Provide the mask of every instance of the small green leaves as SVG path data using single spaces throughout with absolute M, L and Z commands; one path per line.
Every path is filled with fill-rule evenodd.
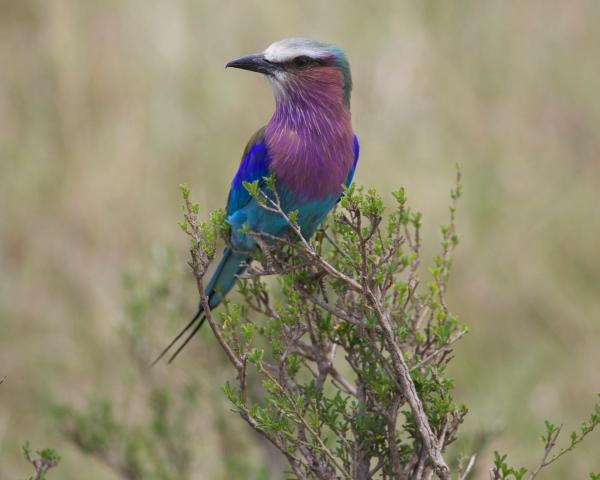
M 241 325 L 240 329 L 242 337 L 243 342 L 246 344 L 250 343 L 252 339 L 256 329 L 255 325 L 251 323 L 246 323 L 242 325 Z
M 237 407 L 239 408 L 243 408 L 243 405 L 240 390 L 234 387 L 233 387 L 229 381 L 228 381 L 223 385 L 222 390 L 229 401 Z
M 248 361 L 256 365 L 257 365 L 262 361 L 264 354 L 264 350 L 262 349 L 256 348 L 252 348 L 248 355 Z
M 363 186 L 357 187 L 355 183 L 353 183 L 349 186 L 343 186 L 343 194 L 340 200 L 340 205 L 344 208 L 348 209 L 355 205 L 359 205 L 358 204 L 362 196 Z
M 184 200 L 184 204 L 182 207 L 184 214 L 184 219 L 178 223 L 180 228 L 184 232 L 190 237 L 192 259 L 191 264 L 194 271 L 197 275 L 202 276 L 209 266 L 216 252 L 216 243 L 219 236 L 224 237 L 228 229 L 226 222 L 224 210 L 218 210 L 212 213 L 208 222 L 201 222 L 198 217 L 200 207 L 198 203 L 191 202 L 190 197 L 190 191 L 188 187 L 182 184 L 180 187 Z
M 218 209 L 210 213 L 210 222 L 215 231 L 219 236 L 225 240 L 228 240 L 230 230 L 230 226 L 227 221 L 226 213 L 224 209 Z
M 41 459 L 47 462 L 52 463 L 56 465 L 60 462 L 61 458 L 60 455 L 58 455 L 54 449 L 50 448 L 46 448 L 36 452 L 41 457 Z
M 495 451 L 494 454 L 494 467 L 492 471 L 495 476 L 491 478 L 502 480 L 523 480 L 528 470 L 526 468 L 522 467 L 518 469 L 509 466 L 506 462 L 507 456 L 506 454 L 502 455 Z
M 541 439 L 543 443 L 549 443 L 552 439 L 554 436 L 554 434 L 558 432 L 559 428 L 548 420 L 545 420 L 546 435 L 542 435 Z
M 374 189 L 369 189 L 368 193 L 364 197 L 360 203 L 360 209 L 362 214 L 368 217 L 373 217 L 377 218 L 382 216 L 384 211 L 384 206 L 383 201 L 380 196 L 379 197 Z
M 568 452 L 572 451 L 576 446 L 584 440 L 586 436 L 596 429 L 600 423 L 600 401 L 594 405 L 593 410 L 588 419 L 583 422 L 579 428 L 579 431 L 572 431 L 569 437 L 570 443 L 561 449 L 546 461 L 544 466 L 549 465 Z M 545 444 L 548 452 L 553 450 L 561 430 L 562 426 L 558 427 L 552 423 L 546 420 L 545 422 L 546 434 L 542 436 L 542 440 Z
M 401 188 L 391 193 L 400 206 L 404 206 L 406 204 L 407 198 L 406 196 L 404 187 L 401 187 Z
M 417 228 L 421 227 L 422 215 L 420 212 L 414 212 L 410 218 L 410 221 L 415 228 Z
M 600 424 L 600 402 L 594 406 L 593 411 L 588 420 L 584 421 L 581 426 L 579 431 L 572 432 L 569 438 L 570 440 L 569 444 L 553 454 L 562 428 L 547 420 L 544 422 L 545 432 L 541 437 L 544 447 L 544 453 L 541 461 L 536 468 L 527 479 L 533 480 L 541 470 L 546 468 L 568 452 L 572 451 L 584 438 Z M 494 468 L 492 469 L 493 479 L 501 480 L 508 479 L 521 480 L 528 471 L 526 468 L 516 469 L 508 466 L 506 462 L 507 455 L 501 455 L 497 452 L 495 452 Z M 590 479 L 595 480 L 600 480 L 600 475 L 590 473 Z
M 179 187 L 183 197 L 185 200 L 189 199 L 190 191 L 186 184 L 183 184 L 183 183 L 179 185 Z
M 291 355 L 287 357 L 286 358 L 287 370 L 288 374 L 291 377 L 295 377 L 300 370 L 301 366 L 301 361 L 299 356 L 295 355 Z
M 451 196 L 452 200 L 457 200 L 461 197 L 462 193 L 462 186 L 459 184 L 457 184 L 451 191 Z
M 22 453 L 25 458 L 33 467 L 35 471 L 34 475 L 29 477 L 30 480 L 46 480 L 46 474 L 50 469 L 55 467 L 60 463 L 61 459 L 60 454 L 59 456 L 53 448 L 46 448 L 35 452 L 35 455 L 32 451 L 29 441 L 27 441 L 22 447 Z
M 259 186 L 259 182 L 260 181 L 256 180 L 252 182 L 244 181 L 242 183 L 243 187 L 245 188 L 250 195 L 252 197 L 256 199 L 259 195 L 260 191 Z
M 26 442 L 21 448 L 21 449 L 23 456 L 27 457 L 31 455 L 32 450 L 31 449 L 30 443 L 31 442 L 27 441 Z
M 269 176 L 263 177 L 263 180 L 268 189 L 272 191 L 275 191 L 275 186 L 276 182 L 274 173 L 271 173 Z

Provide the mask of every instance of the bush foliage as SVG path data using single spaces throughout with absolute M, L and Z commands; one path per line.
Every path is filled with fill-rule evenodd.
M 453 381 L 446 372 L 455 344 L 468 330 L 450 310 L 446 296 L 452 264 L 452 252 L 459 242 L 455 222 L 456 207 L 461 193 L 460 174 L 451 194 L 448 223 L 440 227 L 440 249 L 427 270 L 422 263 L 421 215 L 410 208 L 403 188 L 393 193 L 393 205 L 388 211 L 376 192 L 352 186 L 344 194 L 338 206 L 312 240 L 302 237 L 295 212 L 283 212 L 272 177 L 245 186 L 264 209 L 282 216 L 289 225 L 289 235 L 281 239 L 245 229 L 259 245 L 254 260 L 239 280 L 240 303 L 225 302 L 220 311 L 207 313 L 207 322 L 237 376 L 223 385 L 223 392 L 243 420 L 282 454 L 289 466 L 289 473 L 298 479 L 393 479 L 468 478 L 476 470 L 476 450 L 466 455 L 450 454 L 447 447 L 456 440 L 467 409 L 452 397 Z M 119 425 L 112 414 L 110 401 L 94 403 L 87 413 L 66 407 L 57 410 L 63 431 L 79 448 L 102 459 L 124 478 L 193 478 L 189 446 L 194 437 L 190 422 L 176 421 L 195 405 L 187 387 L 172 393 L 151 380 L 136 346 L 143 329 L 131 328 L 132 354 L 149 389 L 150 426 L 134 428 Z M 191 238 L 191 266 L 205 311 L 204 277 L 216 253 L 220 237 L 228 242 L 229 231 L 223 211 L 215 211 L 207 222 L 198 221 L 200 206 L 191 202 L 189 189 L 183 185 L 184 219 L 179 225 Z M 563 449 L 555 449 L 562 427 L 546 422 L 543 458 L 534 469 L 510 467 L 506 455 L 497 454 L 488 475 L 494 480 L 535 478 L 541 470 L 578 445 L 600 422 L 600 404 Z M 146 307 L 128 309 L 132 326 L 136 327 L 153 302 L 151 295 L 140 303 Z

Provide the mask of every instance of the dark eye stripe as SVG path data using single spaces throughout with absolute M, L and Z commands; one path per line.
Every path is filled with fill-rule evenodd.
M 308 65 L 311 63 L 311 59 L 309 57 L 305 56 L 300 56 L 298 57 L 297 57 L 292 60 L 293 64 L 299 67 L 303 67 Z
M 325 65 L 325 61 L 321 59 L 312 58 L 308 56 L 302 55 L 289 60 L 290 61 L 286 62 L 289 66 L 297 68 L 305 68 L 311 66 L 320 66 Z

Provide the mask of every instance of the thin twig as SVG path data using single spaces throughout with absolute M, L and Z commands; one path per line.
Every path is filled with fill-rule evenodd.
M 468 476 L 473 468 L 474 467 L 477 455 L 473 454 L 470 458 L 468 463 L 464 471 L 457 480 L 466 480 Z
M 528 480 L 532 480 L 536 478 L 536 477 L 542 469 L 551 463 L 559 457 L 556 456 L 548 462 L 547 459 L 556 444 L 557 439 L 562 429 L 563 425 L 560 425 L 554 432 L 549 434 L 544 447 L 544 452 L 541 460 L 535 469 L 531 473 L 528 478 Z

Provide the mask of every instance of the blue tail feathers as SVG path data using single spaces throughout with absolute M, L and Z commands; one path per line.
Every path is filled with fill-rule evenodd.
M 239 253 L 234 252 L 231 248 L 225 248 L 221 259 L 205 289 L 205 294 L 208 298 L 211 310 L 217 307 L 220 303 L 222 299 L 234 286 L 238 275 L 242 274 L 246 269 L 246 265 L 250 260 L 247 254 Z
M 205 290 L 205 294 L 208 298 L 208 303 L 211 310 L 215 308 L 221 303 L 222 299 L 234 286 L 238 275 L 244 272 L 251 258 L 246 254 L 237 253 L 229 248 L 225 248 L 222 257 Z M 192 331 L 170 358 L 168 363 L 171 363 L 199 330 L 205 321 L 206 317 L 202 304 L 200 304 L 197 313 L 193 318 L 179 333 L 153 362 L 152 365 L 156 364 L 171 348 L 190 328 L 194 327 Z

